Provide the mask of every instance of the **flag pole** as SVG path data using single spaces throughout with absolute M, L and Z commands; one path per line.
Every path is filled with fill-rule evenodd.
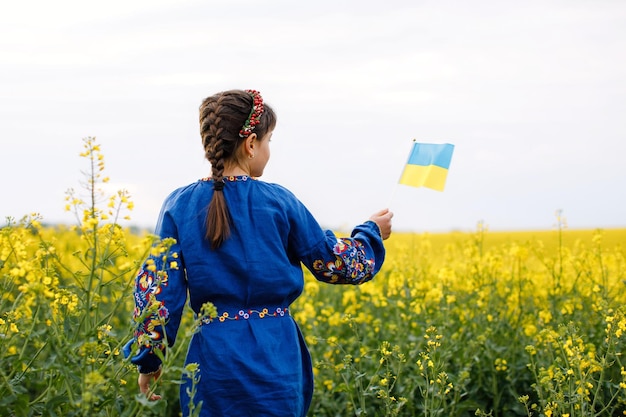
M 389 199 L 388 204 L 386 208 L 388 208 L 390 211 L 391 209 L 391 203 L 395 195 L 396 191 L 398 187 L 398 183 L 396 183 L 392 189 L 391 195 Z
M 401 171 L 397 181 L 392 189 L 391 195 L 389 199 L 389 203 L 387 206 L 387 208 L 391 209 L 391 205 L 392 201 L 395 196 L 399 183 L 405 168 L 409 161 L 411 156 L 411 152 L 415 143 L 416 143 L 416 138 L 412 139 L 412 144 L 405 163 Z

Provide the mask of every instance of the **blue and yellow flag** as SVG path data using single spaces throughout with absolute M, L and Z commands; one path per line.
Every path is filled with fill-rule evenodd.
M 414 142 L 408 161 L 398 183 L 415 187 L 427 187 L 439 191 L 443 191 L 454 148 L 453 144 L 438 144 L 420 143 Z

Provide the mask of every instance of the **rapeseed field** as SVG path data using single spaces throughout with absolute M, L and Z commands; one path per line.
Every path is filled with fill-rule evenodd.
M 306 272 L 304 293 L 291 309 L 311 349 L 317 385 L 310 416 L 626 416 L 626 287 L 626 229 L 598 230 L 570 230 L 562 213 L 556 213 L 555 223 L 540 231 L 490 232 L 486 224 L 478 224 L 475 231 L 438 234 L 395 233 L 386 243 L 388 259 L 377 278 L 360 286 L 336 286 L 319 283 Z M 37 213 L 18 220 L 10 219 L 0 231 L 0 416 L 178 416 L 178 383 L 182 373 L 194 376 L 194 366 L 181 367 L 186 347 L 198 321 L 188 310 L 175 347 L 169 353 L 157 390 L 164 399 L 151 403 L 138 393 L 135 370 L 121 354 L 122 346 L 132 337 L 133 279 L 140 262 L 160 244 L 148 233 L 125 226 L 134 206 L 125 190 L 108 196 L 100 188 L 105 181 L 104 158 L 94 138 L 86 138 L 82 155 L 90 167 L 81 192 L 68 191 L 66 208 L 76 216 L 75 226 L 44 225 Z

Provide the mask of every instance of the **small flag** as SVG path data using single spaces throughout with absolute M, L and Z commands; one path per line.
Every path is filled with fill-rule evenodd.
M 443 191 L 454 148 L 453 144 L 439 144 L 419 143 L 415 142 L 412 149 L 407 163 L 399 181 L 400 184 L 416 187 L 427 187 L 439 191 Z

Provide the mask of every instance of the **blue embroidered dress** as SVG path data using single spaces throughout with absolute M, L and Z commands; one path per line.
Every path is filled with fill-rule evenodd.
M 350 238 L 338 238 L 331 231 L 323 230 L 302 203 L 284 187 L 241 176 L 227 178 L 223 192 L 231 215 L 231 234 L 218 249 L 212 250 L 204 236 L 207 209 L 213 193 L 213 181 L 203 179 L 174 191 L 164 202 L 156 228 L 156 235 L 177 240 L 164 260 L 162 255 L 153 255 L 144 264 L 136 278 L 134 319 L 139 320 L 134 339 L 126 347 L 127 356 L 134 341 L 140 345 L 131 360 L 144 374 L 158 369 L 161 361 L 153 349 L 164 349 L 164 332 L 170 347 L 174 344 L 187 296 L 196 316 L 205 302 L 214 303 L 218 316 L 206 319 L 190 343 L 185 363 L 199 363 L 200 377 L 195 402 L 203 401 L 201 416 L 306 416 L 313 390 L 313 375 L 310 355 L 297 325 L 290 315 L 289 306 L 303 292 L 303 264 L 318 280 L 334 284 L 360 284 L 369 280 L 378 272 L 383 263 L 385 251 L 378 226 L 369 220 L 354 229 Z M 190 380 L 181 386 L 180 402 L 185 416 L 188 400 L 186 392 Z M 159 318 L 165 320 L 164 329 Z

